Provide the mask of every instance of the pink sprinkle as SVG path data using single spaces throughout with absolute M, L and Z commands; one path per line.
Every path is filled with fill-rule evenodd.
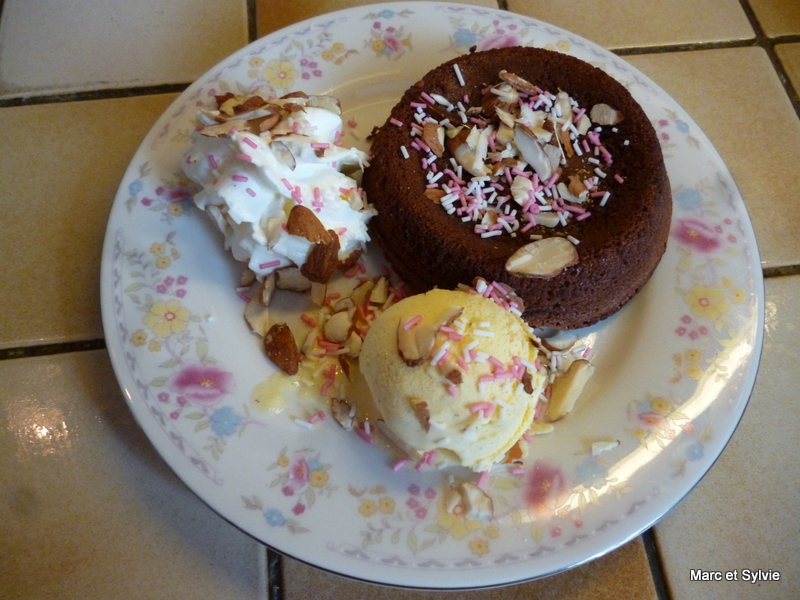
M 454 384 L 450 384 L 446 386 L 446 390 L 449 395 L 453 397 L 457 397 L 459 392 L 458 387 Z
M 553 186 L 558 180 L 560 176 L 560 173 L 556 172 L 555 171 L 544 186 L 548 188 Z
M 407 320 L 403 327 L 404 330 L 407 331 L 409 330 L 419 323 L 422 319 L 422 315 L 417 315 Z
M 257 149 L 258 147 L 256 143 L 248 137 L 244 137 L 243 140 L 247 145 L 254 149 Z
M 315 142 L 316 143 L 311 143 L 310 146 L 311 148 L 320 149 L 327 149 L 331 146 L 330 145 L 329 143 Z
M 592 349 L 591 347 L 587 347 L 582 354 L 582 357 L 588 359 L 592 353 Z
M 413 108 L 427 108 L 427 106 L 425 103 L 415 102 L 410 102 L 410 106 Z
M 340 236 L 344 236 L 346 234 L 347 230 L 347 228 L 346 227 L 342 227 L 337 230 L 337 234 Z
M 256 192 L 250 188 L 246 188 L 246 192 L 252 197 L 254 197 L 256 196 Z
M 575 115 L 573 118 L 573 123 L 577 123 L 582 117 L 585 114 L 586 110 L 585 108 L 581 108 Z
M 363 429 L 362 426 L 356 428 L 357 434 L 365 441 L 370 444 L 374 444 L 375 442 L 374 438 Z
M 251 300 L 243 293 L 239 293 L 236 295 L 238 295 L 240 299 L 246 302 L 248 302 Z
M 327 417 L 326 413 L 322 410 L 321 410 L 315 415 L 320 419 L 318 420 L 324 421 L 328 418 Z
M 426 451 L 423 455 L 423 462 L 427 465 L 432 465 L 434 460 L 435 460 L 437 453 L 434 449 L 430 451 Z
M 301 125 L 299 121 L 294 121 L 292 124 L 292 132 L 296 134 L 301 132 Z
M 459 366 L 465 371 L 469 370 L 468 369 L 468 365 L 466 361 L 463 356 L 459 356 L 456 361 Z
M 252 162 L 252 158 L 249 155 L 241 153 L 238 153 L 234 156 L 238 159 L 243 160 L 247 162 Z
M 218 168 L 218 164 L 214 156 L 212 155 L 208 155 L 208 162 L 210 166 L 213 170 Z
M 314 414 L 309 417 L 307 421 L 312 424 L 316 423 L 319 419 L 319 415 L 318 414 Z
M 504 365 L 500 360 L 493 356 L 489 356 L 488 359 L 489 362 L 497 367 L 502 368 L 504 367 Z
M 449 357 L 450 353 L 450 349 L 448 348 L 443 354 L 441 358 L 437 361 L 436 366 L 440 366 L 444 365 Z
M 527 442 L 530 442 L 531 440 L 531 436 L 529 432 L 525 432 L 521 437 Z
M 322 397 L 326 396 L 329 389 L 334 382 L 334 380 L 332 379 L 326 379 L 323 383 L 321 387 L 320 393 Z
M 259 269 L 266 269 L 279 266 L 282 262 L 279 260 L 275 260 L 271 261 L 259 264 Z
M 580 214 L 576 217 L 576 221 L 581 221 L 591 216 L 591 212 L 589 211 L 583 212 L 585 213 Z
M 423 91 L 422 93 L 421 91 L 421 97 L 427 102 L 432 105 L 436 105 L 436 102 L 430 95 Z
M 291 183 L 285 178 L 284 178 L 280 180 L 283 184 L 290 192 L 293 191 L 293 187 Z
M 357 122 L 353 119 L 351 119 L 347 121 L 347 125 L 350 127 L 354 128 L 357 127 Z
M 403 126 L 403 122 L 395 118 L 391 118 L 389 121 L 389 122 L 398 127 L 402 127 Z
M 310 316 L 304 313 L 301 316 L 301 320 L 302 320 L 307 324 L 312 327 L 316 327 L 317 323 L 315 319 L 314 319 Z
M 614 178 L 617 182 L 622 183 L 624 182 L 624 178 L 617 173 L 615 175 L 614 173 Z
M 232 175 L 232 180 L 239 182 L 246 182 L 248 181 L 248 177 L 241 175 L 234 175 L 233 177 Z
M 393 472 L 394 471 L 398 471 L 399 470 L 407 464 L 408 460 L 408 459 L 404 458 L 400 458 L 402 459 L 397 460 L 392 467 Z
M 488 476 L 489 471 L 487 470 L 486 470 L 481 472 L 478 479 L 476 483 L 477 488 L 482 488 L 486 481 Z
M 517 466 L 509 470 L 509 473 L 515 476 L 520 476 L 524 474 L 525 473 L 525 469 L 521 466 Z

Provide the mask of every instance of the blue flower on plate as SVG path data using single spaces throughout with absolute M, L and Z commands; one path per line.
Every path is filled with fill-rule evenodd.
M 379 17 L 384 18 L 390 18 L 394 16 L 396 16 L 395 15 L 394 11 L 386 9 L 384 9 L 378 13 Z
M 129 184 L 128 191 L 131 196 L 135 196 L 142 190 L 143 186 L 141 179 L 137 179 Z
M 703 457 L 704 453 L 704 445 L 700 442 L 696 442 L 688 447 L 686 450 L 686 456 L 688 460 L 692 461 L 699 460 Z
M 220 436 L 232 435 L 237 431 L 242 421 L 242 417 L 236 413 L 231 407 L 226 406 L 216 410 L 212 413 L 210 418 L 211 424 L 211 430 L 216 434 Z
M 689 131 L 689 126 L 686 122 L 679 119 L 678 118 L 675 122 L 676 128 L 682 133 L 687 134 Z
M 279 526 L 283 526 L 285 523 L 285 519 L 280 511 L 276 509 L 267 509 L 264 514 L 266 520 L 269 525 L 274 527 Z
M 697 190 L 693 188 L 685 188 L 675 192 L 675 199 L 683 210 L 688 211 L 693 211 L 698 209 L 702 202 L 702 194 Z
M 477 40 L 475 34 L 471 30 L 464 28 L 460 28 L 454 32 L 453 37 L 455 45 L 461 47 L 469 47 L 475 44 Z

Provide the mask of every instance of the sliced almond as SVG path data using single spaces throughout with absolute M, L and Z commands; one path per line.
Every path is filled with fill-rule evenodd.
M 337 115 L 341 115 L 342 111 L 340 102 L 336 97 L 328 95 L 312 95 L 308 97 L 307 106 L 325 109 Z
M 538 421 L 534 421 L 529 429 L 530 433 L 533 435 L 545 435 L 553 432 L 555 428 L 551 423 L 540 422 Z
M 573 362 L 565 373 L 557 377 L 552 385 L 550 400 L 546 414 L 547 420 L 551 422 L 556 421 L 564 417 L 572 410 L 586 383 L 594 372 L 594 365 L 588 361 L 581 359 Z
M 349 338 L 350 330 L 352 324 L 346 311 L 334 313 L 326 322 L 323 328 L 323 334 L 326 339 L 332 342 L 340 344 L 344 343 Z
M 423 126 L 423 133 L 422 138 L 425 143 L 437 157 L 442 157 L 444 150 L 443 141 L 444 143 L 444 128 L 436 123 L 426 122 Z
M 591 452 L 592 456 L 597 456 L 602 453 L 613 449 L 620 445 L 620 440 L 601 440 L 591 444 Z
M 332 398 L 331 403 L 331 411 L 336 421 L 346 430 L 352 429 L 355 421 L 355 412 L 351 406 L 346 400 L 339 398 Z
M 371 280 L 366 280 L 360 284 L 351 292 L 350 297 L 354 304 L 357 305 L 362 303 L 369 297 L 372 290 L 375 286 L 375 283 Z
M 463 311 L 463 307 L 457 306 L 450 306 L 442 312 L 438 319 L 436 323 L 438 327 L 445 326 L 449 326 L 462 315 Z
M 535 94 L 539 92 L 538 88 L 533 84 L 525 79 L 513 73 L 511 73 L 505 70 L 500 70 L 499 75 L 500 79 L 522 92 L 529 94 Z
M 339 299 L 333 304 L 332 308 L 335 313 L 342 311 L 347 311 L 355 307 L 355 305 L 351 297 L 347 296 Z
M 329 241 L 321 241 L 314 244 L 308 254 L 305 261 L 300 270 L 303 275 L 312 282 L 323 283 L 327 282 L 337 267 L 338 261 L 338 253 L 340 246 L 338 235 L 332 230 L 327 231 L 329 237 Z
M 276 287 L 279 289 L 299 292 L 303 292 L 311 288 L 312 282 L 302 275 L 298 267 L 285 267 L 275 271 L 276 281 Z
M 305 206 L 299 204 L 292 207 L 287 220 L 286 227 L 289 234 L 302 237 L 313 243 L 325 241 L 329 241 L 330 237 L 323 224 L 313 211 Z
M 460 484 L 459 489 L 465 508 L 465 518 L 484 521 L 490 520 L 493 515 L 493 500 L 487 493 L 476 485 L 468 482 Z
M 373 288 L 370 294 L 370 302 L 376 304 L 381 304 L 381 305 L 387 301 L 389 292 L 388 290 L 389 286 L 388 280 L 384 277 L 380 277 Z
M 549 350 L 562 351 L 570 350 L 578 341 L 578 336 L 575 332 L 558 330 L 552 335 L 541 339 L 543 345 Z
M 231 119 L 222 123 L 206 126 L 199 131 L 200 134 L 207 137 L 219 137 L 228 136 L 232 129 L 241 130 L 246 130 L 248 127 L 247 121 L 240 119 Z
M 273 272 L 266 276 L 265 276 L 260 285 L 259 290 L 256 296 L 257 299 L 260 304 L 265 307 L 269 305 L 276 289 L 276 277 Z
M 397 343 L 399 355 L 405 364 L 410 367 L 418 366 L 424 362 L 425 358 L 421 356 L 420 351 L 417 345 L 415 328 L 407 329 L 402 321 L 398 322 L 397 339 Z
M 295 375 L 299 367 L 299 354 L 294 337 L 290 329 L 286 323 L 277 323 L 271 326 L 264 337 L 264 348 L 267 356 L 276 366 L 289 375 Z
M 393 432 L 383 420 L 378 420 L 375 424 L 378 430 L 398 449 L 414 460 L 418 461 L 422 460 L 423 456 L 420 452 L 405 442 Z
M 598 125 L 615 125 L 623 120 L 623 115 L 618 111 L 607 104 L 601 103 L 593 106 L 590 111 L 589 116 L 592 122 Z
M 553 168 L 552 163 L 549 157 L 545 152 L 543 146 L 537 141 L 536 136 L 529 128 L 518 123 L 514 129 L 514 142 L 518 149 L 522 157 L 534 170 L 542 181 L 548 181 L 553 173 Z
M 574 245 L 566 238 L 555 236 L 532 242 L 518 249 L 507 261 L 505 267 L 508 272 L 521 275 L 538 278 L 551 278 L 561 273 L 564 269 L 577 263 L 579 257 Z
M 363 344 L 363 340 L 356 332 L 352 331 L 346 341 L 344 342 L 343 347 L 347 349 L 350 356 L 355 357 L 359 357 Z
M 411 397 L 409 400 L 416 416 L 425 432 L 428 433 L 430 430 L 430 414 L 427 402 L 417 397 Z
M 269 144 L 275 156 L 281 163 L 292 171 L 294 171 L 297 165 L 297 161 L 294 155 L 287 145 L 278 140 L 274 140 Z
M 426 188 L 424 192 L 425 196 L 436 204 L 440 204 L 441 198 L 445 196 L 446 192 L 439 188 Z
M 327 285 L 324 283 L 312 282 L 311 288 L 311 292 L 310 296 L 312 303 L 318 306 L 324 306 L 327 294 Z
M 270 327 L 270 320 L 269 311 L 267 307 L 263 305 L 254 297 L 249 301 L 245 307 L 244 314 L 245 318 L 253 332 L 261 336 L 265 336 Z
M 254 283 L 256 279 L 256 275 L 255 272 L 248 268 L 247 268 L 241 273 L 239 285 L 242 287 L 248 287 Z

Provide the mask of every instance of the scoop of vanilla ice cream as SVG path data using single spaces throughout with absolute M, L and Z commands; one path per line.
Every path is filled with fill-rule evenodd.
M 269 109 L 249 113 L 258 118 L 280 110 L 280 121 L 268 131 L 256 135 L 250 128 L 237 129 L 234 125 L 222 135 L 193 134 L 191 147 L 184 155 L 183 169 L 187 177 L 203 188 L 194 197 L 196 205 L 208 213 L 225 237 L 225 246 L 236 259 L 247 263 L 259 278 L 281 267 L 304 264 L 313 243 L 302 237 L 287 233 L 285 226 L 291 208 L 296 204 L 302 204 L 313 210 L 326 229 L 337 233 L 340 244 L 339 256 L 343 259 L 356 249 L 364 250 L 369 237 L 366 224 L 375 211 L 366 206 L 357 182 L 348 173 L 363 168 L 367 156 L 361 150 L 336 145 L 343 129 L 341 116 L 328 108 L 310 105 L 297 110 L 307 99 L 270 100 Z M 207 125 L 215 122 L 207 114 L 201 114 L 201 121 Z M 231 117 L 241 124 L 249 115 Z M 290 110 L 279 109 L 290 105 L 294 107 Z
M 435 457 L 436 463 L 458 463 L 480 473 L 501 460 L 531 426 L 539 397 L 546 384 L 546 370 L 539 364 L 532 331 L 518 316 L 479 294 L 439 289 L 404 299 L 381 314 L 370 327 L 360 355 L 360 366 L 376 407 L 395 441 L 418 459 Z M 418 331 L 424 346 L 432 329 L 435 333 L 432 348 L 420 364 L 411 367 L 401 350 Z

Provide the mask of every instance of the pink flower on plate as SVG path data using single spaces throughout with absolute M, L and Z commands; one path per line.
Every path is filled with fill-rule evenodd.
M 203 365 L 199 363 L 190 363 L 169 378 L 167 385 L 175 392 L 183 395 L 190 401 L 198 405 L 209 406 L 217 403 L 225 395 L 233 392 L 235 388 L 233 374 L 214 365 Z
M 711 226 L 698 219 L 689 218 L 687 219 L 679 219 L 677 225 L 673 230 L 671 235 L 681 242 L 701 252 L 711 252 L 717 249 L 721 243 L 718 235 Z
M 527 486 L 526 495 L 529 511 L 533 516 L 542 518 L 553 515 L 556 509 L 566 496 L 567 488 L 567 480 L 561 468 L 555 462 L 544 460 L 536 460 Z
M 504 32 L 499 32 L 488 36 L 479 43 L 479 50 L 484 50 L 496 48 L 504 48 L 522 45 L 521 41 L 518 35 Z

